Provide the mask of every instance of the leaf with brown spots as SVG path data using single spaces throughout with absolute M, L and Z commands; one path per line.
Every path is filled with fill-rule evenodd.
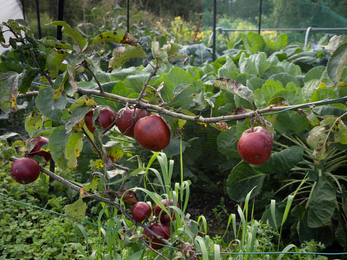
M 193 259 L 198 259 L 198 258 L 195 252 L 196 249 L 195 246 L 190 244 L 183 241 L 182 242 L 182 246 L 177 250 L 183 254 L 187 254 L 185 255 L 187 256 L 189 260 L 190 259 L 195 260 Z
M 110 71 L 121 66 L 122 65 L 127 61 L 130 59 L 135 58 L 146 58 L 146 54 L 142 48 L 141 45 L 137 44 L 136 46 L 129 45 L 127 44 L 124 46 L 113 49 L 113 56 L 110 60 L 108 69 Z
M 253 103 L 253 91 L 247 87 L 240 83 L 230 79 L 224 78 L 217 78 L 213 84 L 214 87 L 217 87 L 229 92 L 230 92 L 239 97 L 246 100 L 251 103 Z
M 131 35 L 127 32 L 126 31 L 124 38 L 119 42 L 123 44 L 128 44 L 136 47 L 138 45 L 136 39 Z
M 121 42 L 127 33 L 126 32 L 126 31 L 121 29 L 121 30 L 114 31 L 110 31 L 104 32 L 95 37 L 92 43 L 93 47 L 94 46 L 100 43 L 106 42 L 110 42 L 121 43 Z

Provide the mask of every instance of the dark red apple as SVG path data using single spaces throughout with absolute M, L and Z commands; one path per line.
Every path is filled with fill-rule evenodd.
M 170 141 L 170 129 L 160 116 L 156 114 L 152 114 L 152 115 L 139 119 L 135 125 L 134 130 L 134 136 L 136 140 L 140 145 L 146 149 L 153 151 L 160 151 L 169 145 Z
M 31 151 L 30 150 L 29 156 L 32 157 L 35 155 L 44 157 L 45 160 L 48 161 L 51 159 L 51 155 L 50 152 L 44 151 L 40 151 L 41 147 L 44 145 L 48 144 L 49 141 L 50 140 L 42 136 L 39 136 L 34 139 L 30 141 L 32 142 L 33 140 L 35 143 L 35 145 Z
M 163 223 L 167 224 L 168 223 L 171 221 L 170 216 L 162 209 L 157 205 L 155 205 L 154 210 L 154 215 L 158 217 L 159 215 L 160 217 L 160 222 Z M 167 208 L 167 203 L 168 201 L 171 207 L 172 205 L 173 207 L 174 203 L 173 199 L 167 200 L 165 199 L 161 200 L 161 201 L 166 208 Z M 174 210 L 172 209 L 170 209 L 170 212 L 172 220 L 173 221 L 176 219 L 175 216 Z M 179 205 L 178 202 L 176 206 L 179 208 Z
M 35 160 L 31 158 L 21 158 L 19 159 L 18 159 L 14 162 L 13 163 L 11 167 L 11 177 L 17 182 L 21 184 L 27 184 L 32 182 L 36 180 L 39 176 L 40 172 L 40 168 L 39 163 Z
M 113 126 L 115 123 L 116 117 L 114 112 L 110 108 L 106 108 L 100 110 L 98 117 L 95 122 L 97 124 L 95 125 L 100 125 L 105 129 L 106 129 Z M 90 110 L 85 116 L 85 122 L 87 127 L 91 133 L 94 133 L 95 129 L 96 129 L 94 125 L 93 127 L 93 120 L 94 110 Z
M 134 137 L 134 127 L 136 123 L 139 119 L 144 117 L 148 115 L 146 111 L 142 109 L 136 108 L 134 118 L 133 117 L 134 109 L 131 107 L 126 107 L 121 109 L 120 109 L 117 114 L 116 123 L 121 133 L 125 135 L 130 137 Z
M 146 202 L 140 201 L 136 203 L 133 206 L 131 213 L 134 220 L 138 222 L 142 222 L 143 221 L 151 215 L 152 210 L 150 206 Z
M 151 223 L 150 227 L 148 228 L 156 234 L 160 236 L 165 239 L 166 239 L 170 238 L 171 234 L 169 226 L 165 225 L 167 224 Z M 144 230 L 143 233 L 146 237 L 146 242 L 149 242 L 151 247 L 156 250 L 162 248 L 164 244 L 163 243 L 163 242 L 156 238 L 153 238 L 153 237 L 148 231 Z M 153 243 L 153 242 L 158 244 L 151 244 Z M 160 244 L 162 245 L 157 245 Z
M 248 163 L 255 165 L 259 165 L 263 164 L 268 160 L 271 155 L 271 152 L 273 144 L 273 140 L 271 132 L 267 129 L 260 126 L 258 126 L 253 128 L 253 133 L 251 128 L 244 131 L 238 143 L 238 152 L 242 159 Z

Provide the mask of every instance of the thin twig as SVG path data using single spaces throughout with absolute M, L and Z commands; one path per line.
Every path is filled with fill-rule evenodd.
M 101 84 L 94 73 L 90 68 L 86 60 L 84 60 L 81 64 L 89 71 L 96 82 L 99 88 L 101 96 L 104 92 L 105 94 L 105 91 L 103 89 Z
M 139 239 L 144 245 L 157 254 L 163 258 L 163 259 L 168 260 L 170 259 L 167 258 L 162 254 L 154 249 L 146 243 L 143 239 L 144 238 L 139 238 Z

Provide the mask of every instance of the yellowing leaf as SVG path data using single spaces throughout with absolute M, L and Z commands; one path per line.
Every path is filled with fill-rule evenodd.
M 65 206 L 65 214 L 75 218 L 80 219 L 84 217 L 86 213 L 86 209 L 87 207 L 85 202 L 83 202 L 82 197 L 72 204 Z

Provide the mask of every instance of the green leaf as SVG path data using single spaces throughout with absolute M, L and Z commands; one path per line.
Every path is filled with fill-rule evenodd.
M 233 80 L 227 79 L 217 79 L 213 84 L 214 87 L 217 87 L 229 92 L 230 92 L 239 97 L 246 100 L 251 103 L 253 102 L 253 91 L 252 91 L 247 87 Z
M 63 125 L 62 125 L 54 129 L 49 138 L 49 140 L 48 147 L 51 152 L 52 157 L 56 164 L 64 170 L 67 170 L 68 160 L 65 155 L 66 146 L 68 142 L 71 135 L 71 131 L 69 134 L 66 134 L 65 126 Z
M 183 63 L 187 61 L 189 57 L 188 55 L 182 52 L 176 52 L 172 54 L 171 54 L 168 61 L 172 61 L 177 59 L 181 59 Z
M 20 92 L 24 94 L 27 92 L 30 87 L 32 82 L 38 74 L 40 71 L 40 69 L 38 68 L 34 68 L 30 66 L 27 64 L 25 68 L 18 78 L 18 88 Z
M 334 90 L 330 88 L 324 88 L 320 89 L 317 89 L 319 90 L 315 91 L 310 100 L 310 102 L 314 102 L 322 100 L 331 99 L 336 99 L 337 97 L 337 96 Z
M 319 80 L 314 80 L 316 79 L 312 80 L 311 80 L 305 83 L 304 86 L 301 91 L 301 96 L 305 98 L 308 103 L 313 94 L 318 88 L 321 83 L 321 81 Z
M 169 74 L 166 74 L 162 75 L 159 79 L 158 78 L 154 84 L 154 85 L 158 85 L 164 82 L 164 86 L 162 90 L 160 92 L 165 102 L 169 102 L 172 98 L 174 91 L 179 85 L 184 84 L 193 84 L 194 80 L 190 74 L 181 68 L 175 67 L 170 70 Z
M 347 60 L 347 43 L 343 43 L 335 50 L 329 59 L 327 65 L 327 70 L 329 78 L 333 81 L 336 87 L 338 86 L 338 81 L 339 83 L 344 68 Z
M 181 47 L 180 45 L 173 43 L 169 42 L 168 44 L 164 45 L 163 45 L 162 49 L 167 52 L 168 55 L 171 55 L 177 52 Z
M 53 96 L 55 92 L 54 89 L 50 88 L 45 88 L 40 90 L 38 96 L 36 100 L 36 105 L 40 112 L 45 116 L 52 120 L 56 121 L 60 121 L 62 116 L 62 110 L 65 109 L 66 104 L 67 100 L 65 95 L 61 95 L 59 99 L 55 102 L 54 103 Z
M 13 72 L 7 72 L 9 73 L 4 73 L 0 75 L 0 108 L 3 112 L 8 113 L 13 113 L 17 111 L 17 104 L 16 99 L 17 95 L 16 90 L 16 83 L 17 73 Z
M 65 214 L 72 217 L 79 219 L 81 219 L 85 216 L 87 207 L 85 201 L 84 203 L 82 197 L 75 202 L 69 205 L 66 205 L 65 208 Z
M 26 117 L 25 122 L 25 129 L 31 138 L 33 136 L 35 132 L 43 127 L 42 115 L 40 112 L 39 114 L 36 108 L 35 110 Z
M 265 72 L 265 71 L 269 69 L 271 65 L 271 61 L 268 61 L 267 58 L 266 54 L 263 52 L 262 52 L 258 54 L 252 59 L 254 59 L 254 63 L 257 71 L 258 76 L 262 79 Z
M 217 142 L 218 150 L 219 152 L 228 157 L 235 158 L 240 158 L 237 148 L 238 141 L 238 137 L 236 128 L 233 128 L 227 131 L 222 131 L 218 136 L 216 142 Z
M 113 162 L 115 162 L 119 159 L 123 157 L 123 150 L 121 144 L 117 142 L 113 141 L 108 141 L 104 146 L 105 149 L 109 157 L 110 157 Z
M 55 38 L 51 36 L 46 36 L 48 37 L 45 37 L 40 40 L 44 45 L 58 49 L 63 49 L 74 50 L 72 46 L 69 44 L 65 43 L 62 41 L 60 41 Z
M 237 68 L 235 64 L 231 58 L 230 57 L 226 57 L 226 62 L 222 67 L 218 69 L 218 78 L 231 78 L 229 79 L 235 78 L 237 70 Z
M 283 85 L 284 86 L 291 82 L 294 82 L 297 87 L 301 87 L 299 80 L 295 77 L 285 72 L 280 73 L 276 74 L 275 74 L 270 77 L 269 79 L 272 79 L 276 81 L 280 81 Z
M 143 259 L 142 254 L 143 254 L 143 250 L 139 250 L 141 251 L 138 251 L 131 255 L 127 257 L 127 260 L 136 260 Z
M 115 48 L 113 51 L 112 55 L 113 55 L 109 62 L 108 70 L 110 71 L 121 66 L 122 65 L 127 61 L 130 59 L 135 58 L 146 58 L 146 54 L 142 48 L 141 45 L 138 44 L 135 46 L 130 45 L 126 44 L 126 45 L 119 47 Z
M 76 168 L 77 166 L 77 158 L 80 154 L 82 150 L 83 146 L 83 139 L 84 135 L 82 133 L 78 132 L 72 132 L 68 141 L 66 145 L 65 153 L 66 157 L 68 160 L 68 167 L 72 169 Z
M 335 188 L 327 181 L 324 177 L 320 176 L 316 185 L 312 193 L 308 202 L 309 206 L 308 205 L 307 221 L 309 228 L 317 228 L 322 226 L 326 224 L 331 221 L 332 217 L 333 217 L 334 211 L 337 205 L 336 192 Z
M 193 101 L 191 100 L 193 99 L 189 98 L 192 94 L 196 92 L 195 88 L 193 85 L 187 84 L 179 84 L 175 89 L 173 95 L 174 95 L 173 99 L 169 102 L 170 106 L 173 107 L 178 108 L 187 106 Z
M 153 57 L 157 60 L 158 63 L 162 62 L 163 63 L 168 63 L 168 53 L 164 50 L 160 48 L 159 47 L 159 42 L 153 41 L 152 42 L 152 49 L 151 47 Z
M 262 36 L 258 34 L 251 32 L 249 32 L 247 36 L 244 34 L 242 34 L 242 40 L 244 44 L 245 49 L 253 53 L 256 53 L 264 50 L 265 44 L 265 42 Z
M 263 108 L 265 108 L 271 99 L 277 96 L 276 93 L 282 90 L 284 90 L 283 85 L 279 82 L 272 79 L 267 81 L 266 82 L 261 89 L 256 89 L 254 92 L 254 102 L 256 106 L 258 109 Z
M 83 189 L 87 192 L 92 192 L 96 190 L 98 186 L 100 178 L 101 177 L 94 176 L 94 177 L 91 183 L 89 183 L 83 184 Z
M 246 197 L 250 190 L 254 189 L 251 195 L 251 199 L 260 193 L 265 179 L 267 175 L 260 173 L 256 173 L 248 163 L 242 162 L 235 166 L 229 175 L 226 182 L 226 188 L 228 194 L 232 200 L 238 202 L 245 201 Z
M 299 135 L 306 130 L 309 129 L 309 123 L 306 117 L 306 115 L 300 115 L 295 112 L 289 111 L 285 112 L 283 112 L 279 114 L 276 120 L 275 129 L 277 131 L 282 134 L 286 134 L 285 133 L 289 134 L 294 133 L 298 135 Z
M 303 158 L 303 154 L 304 150 L 303 147 L 297 146 L 290 146 L 290 147 L 283 150 L 279 152 L 273 152 L 270 157 L 264 164 L 256 166 L 257 165 L 252 165 L 252 168 L 258 171 L 260 171 L 267 174 L 282 174 L 286 173 L 298 164 Z
M 51 77 L 56 78 L 58 75 L 60 67 L 62 63 L 67 57 L 70 54 L 62 49 L 60 50 L 51 49 L 47 57 L 47 67 Z
M 200 111 L 201 111 L 206 108 L 206 101 L 204 96 L 204 92 L 202 89 L 201 92 L 195 96 L 193 100 L 196 104 L 196 109 Z
M 71 26 L 66 23 L 62 21 L 55 21 L 51 23 L 48 25 L 53 25 L 62 26 L 62 32 L 63 32 L 69 35 L 75 42 L 78 45 L 81 52 L 87 47 L 87 42 L 85 38 L 77 31 L 71 27 Z
M 104 32 L 95 37 L 92 42 L 92 46 L 93 44 L 94 46 L 100 43 L 107 42 L 111 42 L 120 43 L 123 39 L 126 34 L 126 31 L 122 29 L 120 29 L 116 31 L 110 31 Z
M 304 81 L 305 83 L 310 81 L 311 80 L 315 79 L 317 80 L 321 79 L 322 76 L 324 71 L 326 70 L 326 67 L 324 66 L 318 66 L 313 68 L 307 72 L 304 78 Z
M 68 120 L 65 127 L 67 133 L 69 133 L 75 125 L 79 123 L 82 119 L 83 120 L 86 114 L 90 109 L 90 108 L 91 107 L 83 105 L 85 106 L 80 106 L 73 110 L 71 114 L 69 115 Z

